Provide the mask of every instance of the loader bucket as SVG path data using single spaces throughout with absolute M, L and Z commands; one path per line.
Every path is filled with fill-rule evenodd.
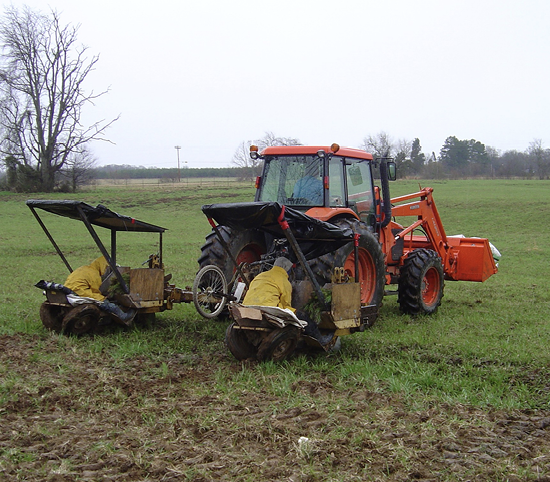
M 473 281 L 482 282 L 498 272 L 488 239 L 482 238 L 476 238 L 456 237 L 448 236 L 447 240 L 451 250 L 451 258 L 454 259 L 451 272 L 446 272 L 446 278 L 451 280 L 460 281 Z

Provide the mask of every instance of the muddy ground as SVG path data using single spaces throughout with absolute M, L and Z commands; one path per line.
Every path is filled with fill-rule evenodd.
M 463 406 L 439 404 L 420 410 L 406 409 L 400 397 L 361 390 L 348 393 L 336 393 L 329 378 L 319 374 L 309 381 L 293 385 L 291 394 L 274 394 L 262 384 L 255 390 L 237 394 L 221 388 L 219 367 L 236 374 L 244 368 L 224 353 L 211 357 L 175 355 L 162 363 L 143 357 L 120 361 L 101 353 L 89 353 L 54 336 L 38 337 L 19 335 L 0 337 L 0 479 L 34 481 L 196 481 L 225 480 L 229 481 L 404 480 L 471 480 L 550 481 L 550 412 L 492 411 Z M 300 408 L 285 409 L 290 395 L 309 401 Z M 254 365 L 244 369 L 254 374 Z

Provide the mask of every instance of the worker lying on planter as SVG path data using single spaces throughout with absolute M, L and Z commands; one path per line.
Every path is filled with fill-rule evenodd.
M 292 292 L 292 287 L 288 278 L 288 274 L 293 267 L 293 263 L 288 259 L 284 257 L 280 257 L 275 260 L 273 268 L 257 275 L 251 282 L 242 304 L 245 306 L 271 306 L 290 310 L 295 313 L 298 318 L 307 322 L 307 325 L 304 330 L 305 334 L 318 340 L 321 345 L 325 345 L 333 339 L 332 333 L 326 336 L 322 335 L 316 323 L 303 311 L 298 311 L 291 306 Z
M 111 302 L 101 293 L 100 288 L 103 281 L 103 277 L 107 275 L 107 271 L 108 265 L 105 257 L 101 256 L 93 261 L 91 264 L 79 267 L 70 274 L 64 284 L 64 286 L 72 290 L 76 295 L 95 299 L 102 302 L 97 306 L 101 309 L 115 316 L 125 323 L 131 322 L 137 312 L 134 308 L 125 313 L 118 305 Z

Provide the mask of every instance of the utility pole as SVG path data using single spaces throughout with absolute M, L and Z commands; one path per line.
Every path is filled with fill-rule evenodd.
M 177 152 L 178 166 L 178 183 L 181 182 L 181 178 L 180 163 L 180 158 L 179 153 L 181 149 L 181 146 L 177 145 L 175 146 L 174 146 Z

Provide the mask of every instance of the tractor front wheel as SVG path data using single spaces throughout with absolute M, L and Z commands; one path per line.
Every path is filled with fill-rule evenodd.
M 440 304 L 443 296 L 444 282 L 444 274 L 441 260 L 435 251 L 427 249 L 417 249 L 408 254 L 400 271 L 398 290 L 398 302 L 402 311 L 411 315 L 426 314 L 431 314 L 436 312 Z

